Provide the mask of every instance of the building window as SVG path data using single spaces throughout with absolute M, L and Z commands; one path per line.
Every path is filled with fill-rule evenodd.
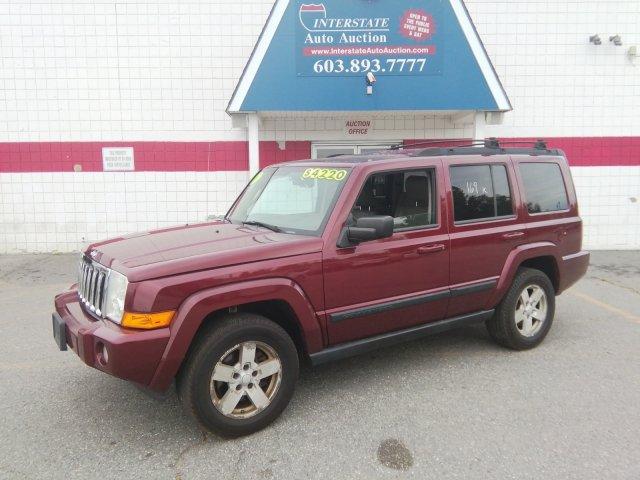
M 453 196 L 454 210 L 454 217 L 456 222 L 479 220 L 513 215 L 512 197 L 505 165 L 471 165 L 469 166 L 458 166 L 450 167 L 450 173 Z
M 423 169 L 421 170 L 412 170 L 376 173 L 370 176 L 366 181 L 352 211 L 350 222 L 354 223 L 359 218 L 370 216 L 392 216 L 394 220 L 395 230 L 412 229 L 430 226 L 437 224 L 435 185 L 435 171 L 431 169 Z
M 567 194 L 561 171 L 559 165 L 555 163 L 520 163 L 520 171 L 524 187 L 524 192 L 525 202 L 529 213 L 540 213 L 564 210 L 568 209 L 568 203 Z

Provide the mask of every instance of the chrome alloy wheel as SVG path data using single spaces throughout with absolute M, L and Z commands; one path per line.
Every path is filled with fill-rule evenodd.
M 534 336 L 538 333 L 545 321 L 547 316 L 547 297 L 544 290 L 538 285 L 533 284 L 524 288 L 519 297 L 516 303 L 515 316 L 515 321 L 517 329 L 523 336 L 528 337 Z
M 248 341 L 238 344 L 224 353 L 213 369 L 210 384 L 210 392 L 212 401 L 215 407 L 225 416 L 238 419 L 248 419 L 268 407 L 277 393 L 281 382 L 282 366 L 280 359 L 274 349 L 265 343 Z

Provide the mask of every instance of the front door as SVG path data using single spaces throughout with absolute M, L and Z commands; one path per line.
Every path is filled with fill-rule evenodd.
M 389 215 L 394 217 L 395 228 L 393 237 L 362 243 L 354 247 L 340 248 L 333 241 L 325 246 L 323 262 L 327 327 L 330 344 L 337 344 L 419 324 L 442 319 L 447 308 L 449 275 L 449 240 L 441 195 L 444 185 L 441 162 L 426 160 L 410 168 L 390 171 L 374 170 L 361 179 L 361 188 L 356 200 L 350 203 L 344 217 L 348 223 L 355 224 L 358 218 L 376 215 Z

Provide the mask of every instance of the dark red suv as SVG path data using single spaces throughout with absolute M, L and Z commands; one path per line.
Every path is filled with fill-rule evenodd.
M 555 297 L 586 273 L 590 255 L 581 249 L 582 226 L 571 176 L 564 154 L 537 143 L 535 148 L 505 149 L 491 141 L 484 146 L 393 150 L 373 154 L 286 163 L 266 168 L 256 175 L 222 220 L 111 239 L 88 247 L 80 263 L 78 284 L 56 297 L 53 318 L 54 336 L 61 351 L 69 346 L 90 366 L 160 392 L 176 380 L 178 393 L 187 410 L 209 429 L 225 436 L 245 435 L 269 424 L 282 412 L 292 396 L 301 359 L 318 364 L 462 326 L 485 322 L 490 335 L 501 345 L 518 350 L 537 346 L 549 331 L 554 317 Z

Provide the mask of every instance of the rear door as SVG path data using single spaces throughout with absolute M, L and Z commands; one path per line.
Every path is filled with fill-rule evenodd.
M 444 199 L 444 182 L 441 160 L 426 160 L 409 162 L 406 168 L 389 169 L 370 167 L 361 174 L 358 185 L 344 202 L 340 218 L 324 247 L 323 258 L 327 328 L 330 344 L 337 344 L 440 319 L 444 316 L 448 300 L 449 266 L 449 244 Z M 390 215 L 394 217 L 395 227 L 393 237 L 362 243 L 354 247 L 340 248 L 335 244 L 344 224 L 368 215 Z
M 491 295 L 495 291 L 500 274 L 510 252 L 519 245 L 527 242 L 527 233 L 522 220 L 516 176 L 512 163 L 507 157 L 482 157 L 474 160 L 462 157 L 451 157 L 444 160 L 447 179 L 451 249 L 451 297 L 446 317 L 451 317 L 484 309 Z

